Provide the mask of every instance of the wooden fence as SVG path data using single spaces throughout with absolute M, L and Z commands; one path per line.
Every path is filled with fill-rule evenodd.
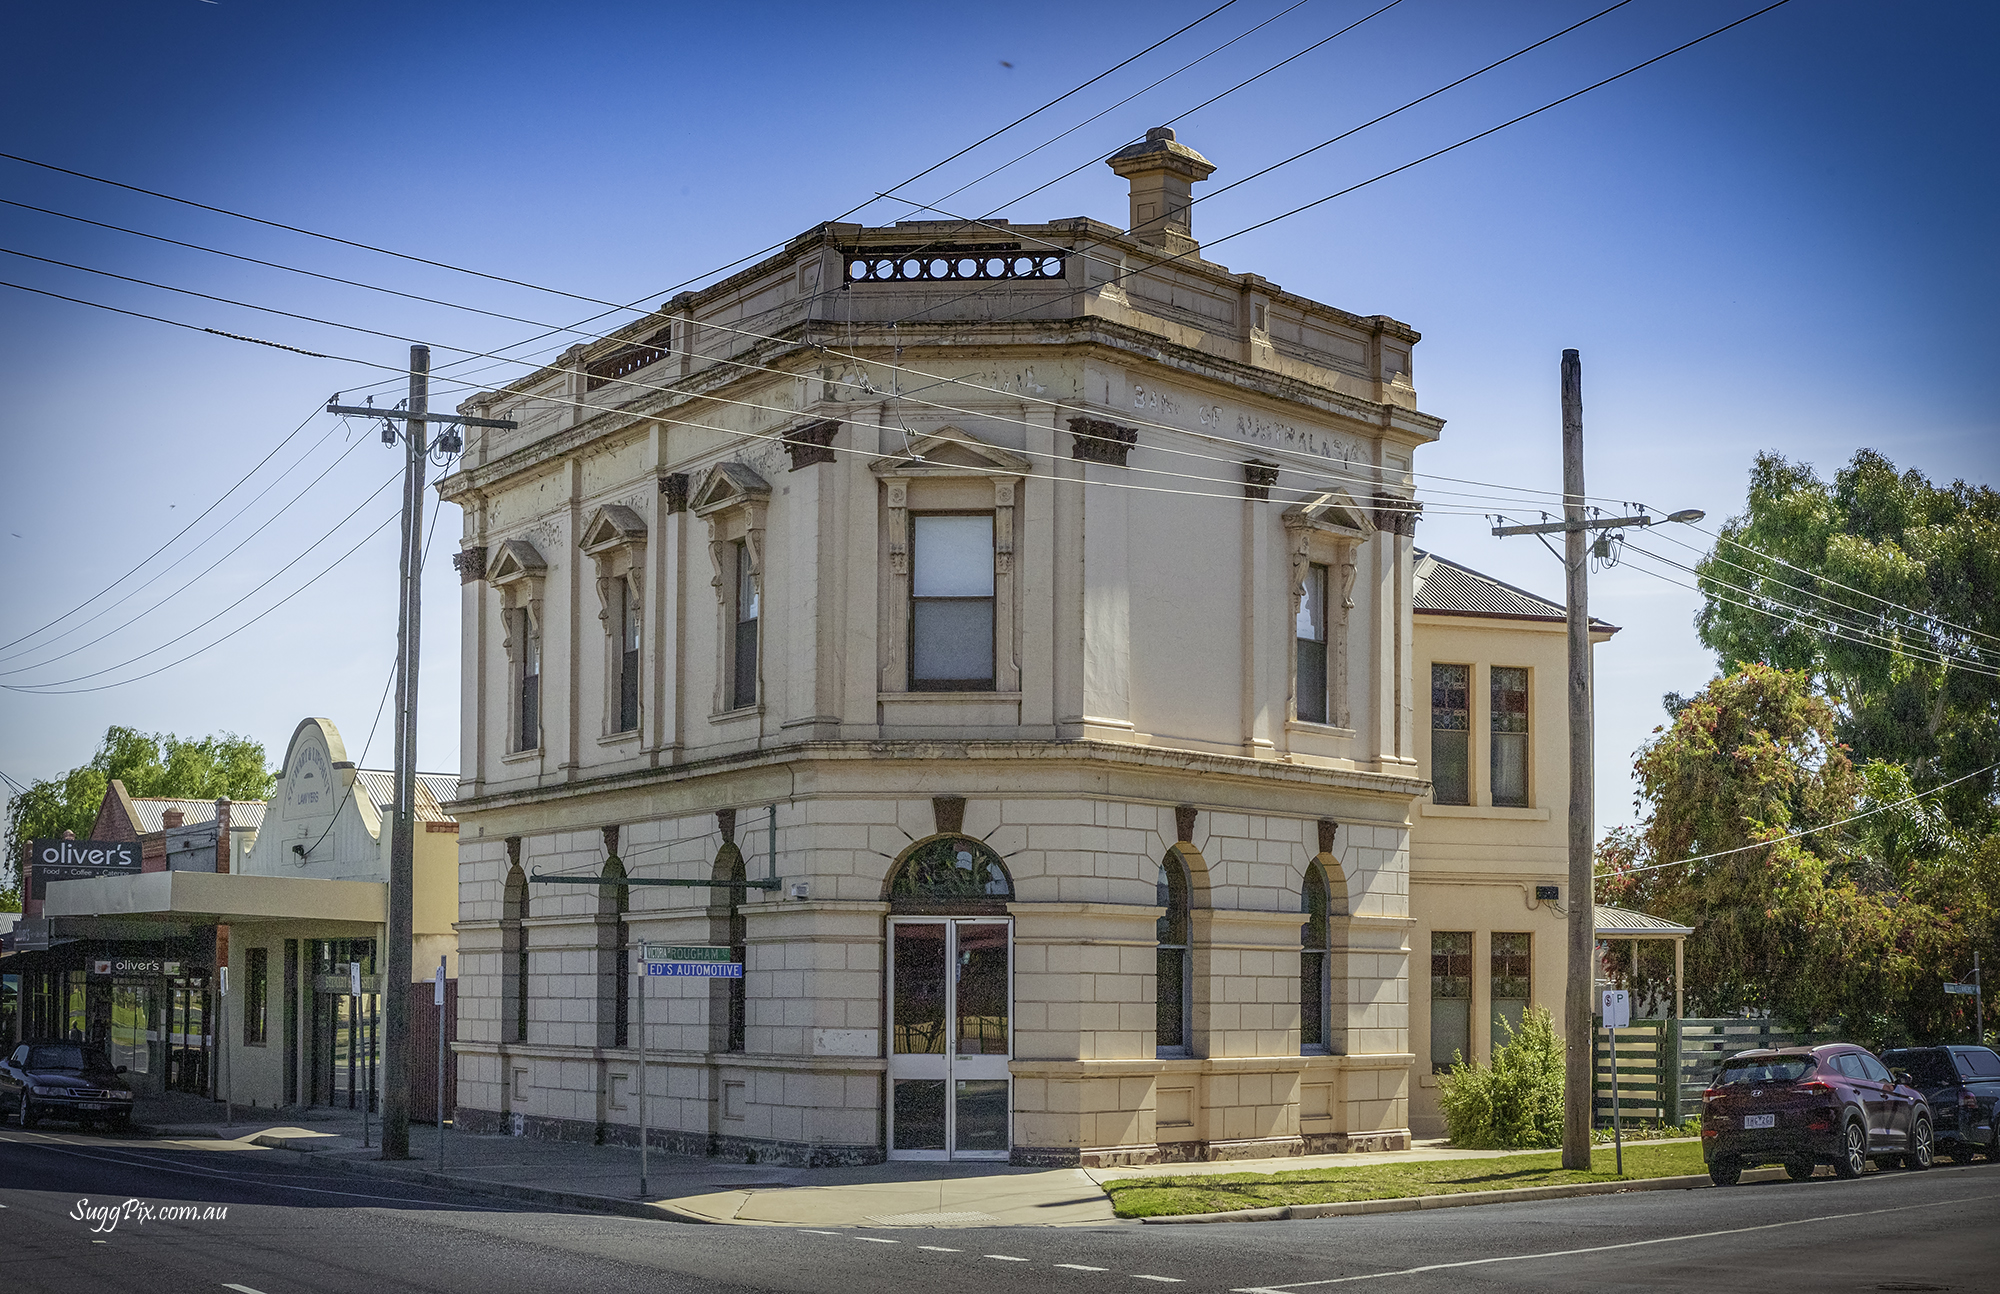
M 1624 1119 L 1676 1123 L 1699 1113 L 1703 1093 L 1724 1058 L 1744 1050 L 1802 1045 L 1816 1040 L 1768 1020 L 1752 1019 L 1643 1020 L 1616 1031 L 1618 1108 Z M 1613 1115 L 1611 1036 L 1600 1028 L 1594 1030 L 1594 1111 L 1596 1124 L 1608 1127 Z

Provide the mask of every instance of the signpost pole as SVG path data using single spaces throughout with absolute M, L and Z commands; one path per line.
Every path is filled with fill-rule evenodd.
M 353 1031 L 358 1035 L 359 1006 L 361 994 L 361 965 L 359 961 L 349 962 L 350 996 L 354 1004 L 351 1016 L 356 1023 Z M 368 1100 L 368 1093 L 364 1091 L 360 1104 L 362 1115 L 364 1148 L 371 1148 Z M 372 1049 L 365 1063 L 367 1067 L 373 1067 Z M 355 1045 L 351 1038 L 350 1046 Z
M 230 1062 L 228 1024 L 229 968 L 226 963 L 218 969 L 220 1017 L 217 1026 L 217 1054 L 221 1064 L 225 1105 L 225 1126 L 234 1124 L 233 1088 L 233 1066 Z
M 639 1064 L 639 1086 L 638 1097 L 641 1149 L 639 1195 L 642 1200 L 648 1196 L 649 1141 L 648 1094 L 648 1059 L 646 1029 L 646 1005 L 648 974 L 647 964 L 643 959 L 638 963 L 637 1008 Z
M 434 984 L 434 1003 L 437 1013 L 438 1046 L 437 1051 L 437 1155 L 438 1169 L 441 1174 L 444 1167 L 444 1131 L 446 1052 L 446 1023 L 445 1000 L 446 958 L 441 954 Z
M 1983 1013 L 1983 984 L 1979 951 L 1975 950 L 1974 955 L 1975 1019 L 1976 1045 L 1984 1046 Z

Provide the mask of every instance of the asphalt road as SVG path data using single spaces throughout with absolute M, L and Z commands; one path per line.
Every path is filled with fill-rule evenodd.
M 264 1155 L 183 1150 L 8 1128 L 0 1131 L 0 1290 L 75 1294 L 235 1290 L 236 1294 L 513 1294 L 678 1294 L 682 1291 L 778 1291 L 820 1294 L 1135 1290 L 1172 1284 L 1195 1291 L 1313 1291 L 1354 1284 L 1372 1291 L 1547 1290 L 2000 1290 L 2000 1164 L 1872 1173 L 1856 1183 L 1827 1180 L 1280 1223 L 1075 1228 L 819 1230 L 701 1226 L 560 1212 L 361 1176 L 314 1172 Z M 191 1219 L 161 1213 L 185 1205 L 198 1211 Z

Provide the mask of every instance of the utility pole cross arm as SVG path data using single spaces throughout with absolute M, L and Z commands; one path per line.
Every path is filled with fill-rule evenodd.
M 518 429 L 518 423 L 510 420 L 481 418 L 454 414 L 339 405 L 330 402 L 326 407 L 326 412 L 338 415 L 388 419 L 405 421 L 505 429 L 509 430 Z
M 1633 516 L 1596 520 L 1582 520 L 1494 527 L 1491 532 L 1495 536 L 1505 537 L 1509 536 L 1560 533 L 1575 531 L 1583 532 L 1587 531 L 1622 528 L 1631 526 L 1644 527 L 1654 524 L 1654 519 L 1644 514 Z

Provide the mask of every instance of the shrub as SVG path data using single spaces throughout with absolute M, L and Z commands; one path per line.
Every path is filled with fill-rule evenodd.
M 1452 1144 L 1471 1148 L 1548 1148 L 1562 1145 L 1564 1110 L 1564 1044 L 1556 1035 L 1551 1013 L 1537 1006 L 1526 1013 L 1520 1028 L 1495 1049 L 1490 1067 L 1461 1060 L 1439 1079 L 1439 1100 Z

